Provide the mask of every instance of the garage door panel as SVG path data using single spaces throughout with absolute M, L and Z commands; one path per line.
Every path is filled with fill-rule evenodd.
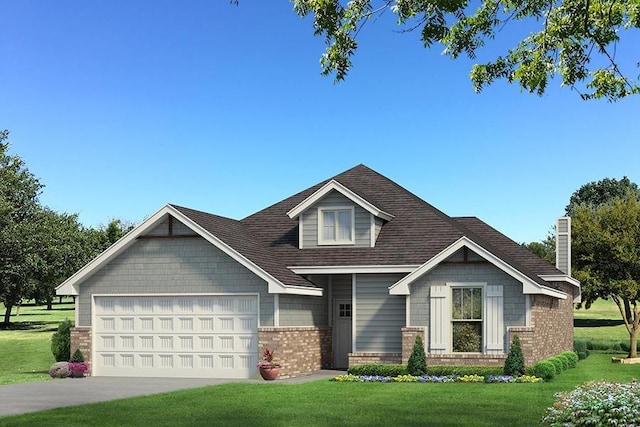
M 257 296 L 187 296 L 183 297 L 147 296 L 95 297 L 94 333 L 95 375 L 116 376 L 158 376 L 191 377 L 246 378 L 256 374 L 258 346 L 258 311 Z

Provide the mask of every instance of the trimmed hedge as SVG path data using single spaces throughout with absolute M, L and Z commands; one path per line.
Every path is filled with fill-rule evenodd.
M 478 375 L 487 377 L 490 376 L 498 376 L 503 375 L 503 367 L 491 367 L 469 366 L 427 366 L 427 375 L 436 376 L 441 376 L 456 375 L 460 376 L 471 375 Z
M 74 325 L 73 322 L 67 319 L 63 321 L 59 324 L 57 332 L 52 335 L 51 342 L 51 350 L 57 362 L 65 362 L 70 360 L 70 341 L 71 329 Z
M 447 376 L 451 375 L 464 376 L 468 375 L 493 376 L 498 376 L 503 375 L 503 367 L 497 367 L 461 366 L 438 366 L 428 365 L 426 375 L 433 376 Z M 369 364 L 365 365 L 358 365 L 350 367 L 347 372 L 352 375 L 361 376 L 388 376 L 393 377 L 397 376 L 408 375 L 407 366 L 399 364 Z
M 587 358 L 589 354 L 589 352 L 586 340 L 575 340 L 574 343 L 574 349 L 578 356 L 579 360 L 583 360 Z
M 577 353 L 573 351 L 566 351 L 560 354 L 564 355 L 567 359 L 569 363 L 569 368 L 573 368 L 577 367 L 579 361 L 579 357 Z
M 367 364 L 365 365 L 358 365 L 350 367 L 347 372 L 352 375 L 361 376 L 387 376 L 394 377 L 404 375 L 408 375 L 408 371 L 406 366 L 401 364 Z
M 549 381 L 553 379 L 556 375 L 556 371 L 555 367 L 553 363 L 547 359 L 540 361 L 535 364 L 532 369 L 535 376 L 541 378 L 545 381 Z

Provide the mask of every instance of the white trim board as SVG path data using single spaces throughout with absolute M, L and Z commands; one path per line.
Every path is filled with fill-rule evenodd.
M 406 295 L 410 294 L 409 285 L 414 281 L 430 271 L 457 251 L 463 247 L 467 247 L 510 276 L 522 283 L 524 294 L 541 294 L 550 296 L 561 299 L 567 299 L 567 294 L 563 292 L 541 285 L 533 280 L 490 252 L 467 237 L 463 236 L 440 253 L 400 280 L 393 285 L 389 287 L 389 293 L 393 295 Z
M 168 215 L 172 216 L 220 250 L 245 267 L 268 284 L 268 293 L 281 293 L 307 295 L 322 296 L 322 288 L 308 288 L 301 286 L 292 286 L 284 284 L 218 238 L 209 232 L 171 205 L 166 205 L 159 210 L 87 264 L 56 288 L 56 295 L 79 295 L 78 286 L 85 280 L 134 244 L 136 239 L 160 224 Z
M 286 267 L 296 274 L 302 275 L 313 274 L 328 274 L 377 273 L 411 273 L 421 266 L 419 265 L 369 265 L 352 265 L 350 266 L 292 266 Z
M 385 220 L 389 221 L 395 217 L 392 214 L 385 212 L 366 200 L 335 180 L 330 180 L 330 181 L 289 211 L 287 214 L 292 219 L 297 217 L 302 213 L 324 197 L 330 192 L 334 190 L 338 192 L 372 214 Z

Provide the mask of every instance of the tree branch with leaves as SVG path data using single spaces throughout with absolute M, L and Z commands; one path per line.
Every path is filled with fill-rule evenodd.
M 302 17 L 313 16 L 314 35 L 324 37 L 327 48 L 320 60 L 323 75 L 335 75 L 335 81 L 344 80 L 353 65 L 351 60 L 357 49 L 357 36 L 367 21 L 387 11 L 395 14 L 399 25 L 410 31 L 421 27 L 420 37 L 425 47 L 441 44 L 446 55 L 456 58 L 463 54 L 474 60 L 488 39 L 498 39 L 507 25 L 517 25 L 531 30 L 529 35 L 489 62 L 473 65 L 470 75 L 474 89 L 478 92 L 500 79 L 517 84 L 526 91 L 540 95 L 544 94 L 551 79 L 557 75 L 561 77 L 561 85 L 575 89 L 584 100 L 603 98 L 613 102 L 640 92 L 640 79 L 631 70 L 625 70 L 616 54 L 622 33 L 640 29 L 640 8 L 636 0 L 482 0 L 475 2 L 464 0 L 396 0 L 392 1 L 352 0 L 347 2 L 336 0 L 292 0 L 295 12 Z

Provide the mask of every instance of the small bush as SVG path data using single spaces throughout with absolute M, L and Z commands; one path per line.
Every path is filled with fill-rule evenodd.
M 368 364 L 366 365 L 357 365 L 349 368 L 348 373 L 352 375 L 361 376 L 385 376 L 394 377 L 404 375 L 408 375 L 407 367 L 405 365 L 397 364 Z
M 555 356 L 548 358 L 544 360 L 547 360 L 553 364 L 555 368 L 556 375 L 560 374 L 565 370 L 563 362 L 556 356 Z
M 410 375 L 416 376 L 425 375 L 427 370 L 426 357 L 423 341 L 421 335 L 416 335 L 416 336 L 412 352 L 408 360 L 407 369 Z
M 66 378 L 71 375 L 71 371 L 69 367 L 69 362 L 56 362 L 50 367 L 49 373 L 52 378 Z
M 548 408 L 546 414 L 541 421 L 543 426 L 591 426 L 620 425 L 631 426 L 640 425 L 640 384 L 634 382 L 627 384 L 610 383 L 602 381 L 587 383 L 582 385 L 569 392 L 556 393 L 557 400 L 552 407 Z
M 519 376 L 524 374 L 525 372 L 524 356 L 523 355 L 519 338 L 516 334 L 513 339 L 507 358 L 504 365 L 504 374 L 512 376 Z
M 541 378 L 545 381 L 548 381 L 552 379 L 556 376 L 556 370 L 555 366 L 552 362 L 546 359 L 536 363 L 533 367 L 533 372 L 534 376 Z
M 555 358 L 556 358 L 562 362 L 562 370 L 564 371 L 570 368 L 570 362 L 566 355 L 563 353 L 561 353 L 555 356 Z
M 52 335 L 51 344 L 51 349 L 55 359 L 57 362 L 68 361 L 70 358 L 70 341 L 71 329 L 74 323 L 69 320 L 65 320 L 60 323 L 57 331 Z
M 579 356 L 573 351 L 566 351 L 560 354 L 564 355 L 567 359 L 569 363 L 569 368 L 573 368 L 577 367 L 579 360 Z
M 69 361 L 74 363 L 83 362 L 85 361 L 84 358 L 82 351 L 80 349 L 76 349 Z

